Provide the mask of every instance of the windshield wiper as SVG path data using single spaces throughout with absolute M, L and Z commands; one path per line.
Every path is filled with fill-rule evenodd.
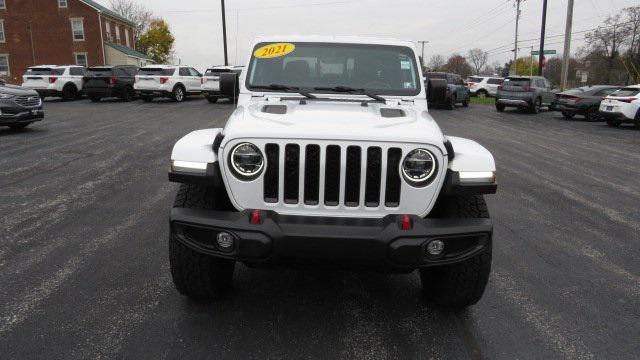
M 340 86 L 328 87 L 314 87 L 313 90 L 326 91 L 331 91 L 347 93 L 351 93 L 362 94 L 368 96 L 374 100 L 382 102 L 386 102 L 386 99 L 378 95 L 371 93 L 365 89 L 361 88 L 355 88 L 347 86 L 339 85 Z
M 260 85 L 250 86 L 253 88 L 262 89 L 277 90 L 291 92 L 296 92 L 310 99 L 315 99 L 316 97 L 303 89 L 299 87 L 290 86 L 279 84 L 270 84 L 268 85 Z

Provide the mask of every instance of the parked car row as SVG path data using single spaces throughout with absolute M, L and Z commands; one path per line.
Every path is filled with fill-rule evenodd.
M 640 84 L 636 85 L 624 87 L 608 95 L 600 104 L 599 111 L 600 115 L 604 118 L 608 125 L 613 127 L 617 127 L 623 123 L 633 123 L 636 128 L 640 129 Z
M 139 96 L 145 101 L 151 101 L 155 98 L 160 97 L 172 98 L 174 101 L 181 102 L 189 95 L 204 94 L 210 102 L 214 102 L 223 97 L 220 91 L 219 78 L 221 73 L 233 73 L 238 77 L 242 70 L 241 66 L 217 66 L 209 68 L 204 75 L 192 67 L 179 65 L 152 65 L 140 68 L 132 65 L 121 65 L 97 66 L 86 68 L 79 66 L 40 65 L 29 68 L 23 77 L 23 88 L 35 90 L 43 98 L 50 96 L 60 97 L 64 100 L 73 100 L 85 95 L 95 102 L 108 97 L 117 97 L 127 101 L 133 100 L 135 96 Z
M 42 105 L 42 100 L 38 93 L 33 90 L 13 85 L 7 84 L 2 80 L 0 80 L 0 126 L 7 126 L 13 129 L 21 129 L 36 121 L 41 121 L 44 117 L 44 113 Z
M 498 88 L 504 82 L 504 78 L 500 77 L 474 76 L 471 76 L 466 81 L 466 85 L 470 92 L 471 96 L 484 97 L 491 96 L 496 97 Z

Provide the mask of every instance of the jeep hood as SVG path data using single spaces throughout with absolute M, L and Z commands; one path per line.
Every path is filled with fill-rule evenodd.
M 327 139 L 383 142 L 423 143 L 431 144 L 442 148 L 443 135 L 439 127 L 427 112 L 410 105 L 389 105 L 381 103 L 369 103 L 365 107 L 359 101 L 349 102 L 342 102 L 310 100 L 303 104 L 298 101 L 257 101 L 237 108 L 225 127 L 225 142 L 232 139 L 243 138 L 311 139 Z

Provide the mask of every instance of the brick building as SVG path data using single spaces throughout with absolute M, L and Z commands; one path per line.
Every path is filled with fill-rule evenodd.
M 134 50 L 135 36 L 133 23 L 92 0 L 0 0 L 0 76 L 12 83 L 19 83 L 28 66 L 47 64 L 52 65 L 63 65 L 76 64 L 90 66 L 108 64 L 126 64 L 145 65 L 149 60 L 145 55 Z

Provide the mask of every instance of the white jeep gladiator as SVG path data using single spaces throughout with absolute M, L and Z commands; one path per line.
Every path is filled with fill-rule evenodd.
M 178 140 L 172 152 L 169 180 L 181 183 L 170 217 L 170 263 L 174 283 L 180 293 L 192 298 L 214 298 L 230 287 L 236 261 L 254 267 L 293 266 L 374 269 L 403 273 L 419 270 L 425 298 L 445 307 L 465 307 L 477 303 L 484 291 L 491 270 L 492 224 L 482 195 L 496 193 L 495 164 L 491 153 L 474 141 L 444 135 L 428 112 L 423 78 L 413 42 L 350 37 L 304 37 L 273 37 L 257 39 L 238 85 L 235 76 L 221 76 L 221 91 L 239 91 L 238 105 L 223 128 L 197 130 Z

